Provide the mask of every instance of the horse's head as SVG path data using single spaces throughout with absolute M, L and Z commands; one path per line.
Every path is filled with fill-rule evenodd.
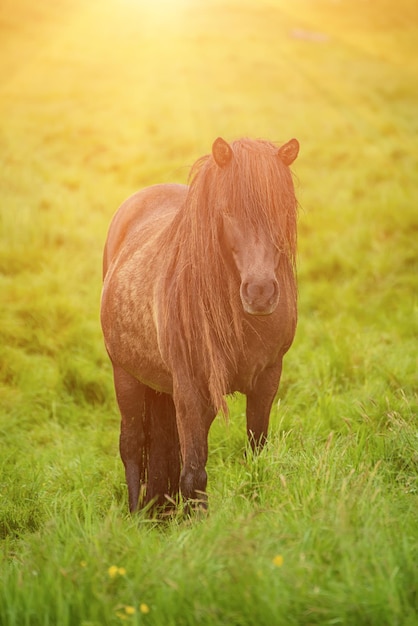
M 278 304 L 280 296 L 280 287 L 278 277 L 278 271 L 281 255 L 285 253 L 280 248 L 280 243 L 272 237 L 271 229 L 264 225 L 262 219 L 245 220 L 236 209 L 231 213 L 226 206 L 222 216 L 224 234 L 223 240 L 227 255 L 233 263 L 240 277 L 240 298 L 245 312 L 252 315 L 269 315 L 273 313 Z M 215 161 L 219 167 L 226 168 L 234 158 L 233 150 L 223 139 L 218 138 L 213 145 L 212 152 Z M 274 158 L 280 159 L 283 164 L 289 166 L 297 157 L 299 146 L 297 140 L 293 139 L 278 150 Z M 244 198 L 240 201 L 251 203 L 251 198 Z

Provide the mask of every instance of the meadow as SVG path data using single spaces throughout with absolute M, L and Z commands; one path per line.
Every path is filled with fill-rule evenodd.
M 412 626 L 418 623 L 418 397 L 417 370 L 418 302 L 418 115 L 418 11 L 415 0 L 382 1 L 284 0 L 87 0 L 2 0 L 0 12 L 0 626 L 95 626 L 125 624 L 157 626 L 297 626 L 301 625 Z M 157 521 L 144 514 L 129 516 L 124 475 L 118 451 L 119 421 L 110 369 L 99 326 L 102 250 L 110 219 L 121 202 L 137 189 L 158 182 L 186 182 L 189 169 L 219 135 L 229 140 L 243 136 L 262 137 L 280 143 L 297 136 L 302 150 L 293 167 L 299 203 L 299 324 L 295 342 L 285 359 L 282 381 L 272 414 L 269 443 L 259 456 L 249 454 L 245 439 L 244 398 L 230 398 L 230 419 L 217 418 L 210 433 L 208 515 Z

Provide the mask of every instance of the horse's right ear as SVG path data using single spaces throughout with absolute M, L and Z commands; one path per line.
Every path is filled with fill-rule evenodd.
M 290 166 L 294 162 L 298 155 L 299 151 L 299 142 L 295 139 L 291 139 L 290 141 L 280 147 L 278 151 L 278 155 L 281 160 L 285 165 Z
M 212 154 L 215 161 L 219 167 L 223 168 L 229 163 L 232 158 L 233 152 L 229 144 L 225 140 L 220 137 L 218 137 L 214 142 L 212 146 Z

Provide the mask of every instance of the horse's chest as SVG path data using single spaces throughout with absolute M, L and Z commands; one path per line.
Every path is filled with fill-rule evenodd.
M 261 373 L 267 369 L 280 365 L 283 356 L 290 346 L 294 337 L 296 325 L 296 317 L 284 307 L 272 316 L 259 318 L 247 321 L 245 333 L 246 340 L 243 351 L 238 360 L 238 370 L 232 386 L 238 391 L 246 393 L 254 388 Z
M 281 356 L 279 348 L 262 349 L 259 345 L 252 349 L 250 347 L 244 352 L 239 360 L 238 366 L 238 370 L 232 378 L 232 387 L 231 392 L 238 391 L 245 393 L 249 392 L 255 387 L 257 380 L 262 372 L 266 369 L 275 365 Z

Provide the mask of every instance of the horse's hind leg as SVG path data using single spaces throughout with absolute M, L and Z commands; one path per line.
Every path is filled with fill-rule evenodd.
M 146 435 L 144 427 L 145 395 L 146 387 L 121 368 L 114 366 L 114 381 L 117 400 L 121 415 L 120 450 L 121 457 L 124 465 L 129 498 L 129 508 L 131 512 L 137 510 L 141 488 L 145 480 L 146 446 Z
M 147 432 L 149 433 L 146 502 L 153 502 L 157 506 L 167 506 L 167 496 L 174 500 L 178 497 L 180 470 L 180 452 L 176 421 L 176 412 L 172 397 L 164 393 L 159 393 L 147 387 L 145 394 L 145 409 L 147 424 Z

